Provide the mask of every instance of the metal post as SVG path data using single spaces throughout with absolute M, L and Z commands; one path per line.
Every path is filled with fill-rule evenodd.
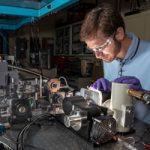
M 40 75 L 40 99 L 42 96 L 42 75 Z

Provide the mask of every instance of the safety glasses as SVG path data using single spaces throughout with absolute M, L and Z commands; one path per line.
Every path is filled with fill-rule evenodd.
M 103 44 L 92 49 L 88 47 L 86 48 L 89 50 L 95 52 L 101 52 L 108 46 L 112 43 L 113 37 L 112 35 L 111 37 L 110 37 L 107 39 L 106 40 Z M 114 34 L 113 33 L 113 35 L 114 35 Z

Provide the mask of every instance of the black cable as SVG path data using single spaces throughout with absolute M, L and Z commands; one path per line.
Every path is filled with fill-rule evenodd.
M 24 131 L 21 138 L 21 144 L 22 148 L 21 146 L 22 150 L 24 150 L 24 134 L 28 131 L 30 126 L 33 125 L 33 124 L 34 123 L 38 120 L 42 118 L 37 118 L 33 123 L 29 125 Z M 52 117 L 50 114 L 43 114 L 45 115 L 41 117 Z M 47 116 L 47 115 L 48 115 L 49 116 Z
M 24 141 L 23 135 L 26 130 L 36 121 L 42 117 L 44 117 L 45 116 L 45 113 L 44 116 L 42 115 L 41 115 L 36 118 L 30 123 L 24 126 L 24 127 L 18 135 L 17 139 L 17 143 L 19 143 L 20 140 L 21 149 L 24 150 L 24 144 L 23 139 Z M 17 144 L 17 150 L 19 150 L 19 144 Z
M 3 138 L 9 142 L 11 142 L 15 144 L 17 144 L 17 142 L 13 139 L 9 137 L 9 138 L 3 135 L 2 138 Z M 6 134 L 6 133 L 5 132 L 5 134 Z
M 16 146 L 17 150 L 19 150 L 19 144 L 21 144 L 20 139 L 21 134 L 23 133 L 25 128 L 27 125 L 25 125 L 25 126 L 19 133 L 17 137 L 17 139 Z
M 0 144 L 1 144 L 6 148 L 10 150 L 15 150 L 7 144 L 1 141 L 0 140 Z
M 21 146 L 21 150 L 24 150 L 24 135 L 30 127 L 32 125 L 38 120 L 44 117 L 53 117 L 51 114 L 47 113 L 45 114 L 43 114 L 37 117 L 32 121 L 28 124 L 24 126 L 24 127 L 19 133 L 17 137 L 17 142 L 16 146 L 17 150 L 19 150 L 19 144 Z

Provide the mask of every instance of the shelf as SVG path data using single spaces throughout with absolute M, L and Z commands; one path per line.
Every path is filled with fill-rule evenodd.
M 77 55 L 92 55 L 92 52 L 87 50 L 86 47 L 86 45 L 82 42 L 80 40 L 80 31 L 82 22 L 76 22 L 78 23 L 71 24 L 67 26 L 64 26 L 60 28 L 57 28 L 56 33 L 55 51 L 55 55 L 66 55 L 70 56 Z

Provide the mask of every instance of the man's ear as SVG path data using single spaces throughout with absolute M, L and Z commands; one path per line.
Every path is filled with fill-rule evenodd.
M 120 41 L 124 39 L 125 35 L 124 29 L 122 27 L 118 27 L 116 31 L 115 38 L 117 41 Z

